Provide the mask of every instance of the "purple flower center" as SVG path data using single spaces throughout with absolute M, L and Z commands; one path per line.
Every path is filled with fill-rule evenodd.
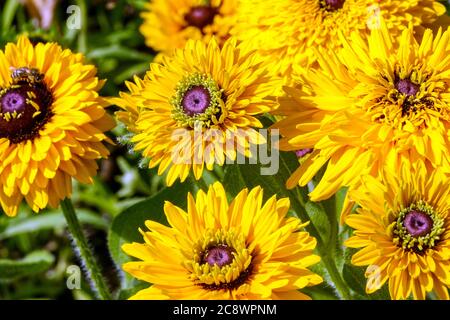
M 313 149 L 311 148 L 304 148 L 306 149 L 301 149 L 296 151 L 296 154 L 298 158 L 301 158 L 308 154 L 313 152 Z
M 343 7 L 345 0 L 325 0 L 326 3 L 328 7 L 329 8 L 333 11 L 337 10 Z
M 13 112 L 19 113 L 23 112 L 27 106 L 26 102 L 26 98 L 19 92 L 15 91 L 8 91 L 1 99 L 1 112 L 4 113 L 15 113 Z
M 185 93 L 182 101 L 182 105 L 185 113 L 189 116 L 195 116 L 193 115 L 204 113 L 209 106 L 211 101 L 211 98 L 208 90 L 201 86 L 195 86 L 190 89 Z
M 51 115 L 50 107 L 53 101 L 53 97 L 51 93 L 43 83 L 32 84 L 26 83 L 18 83 L 15 87 L 4 89 L 0 96 L 0 138 L 5 138 L 9 139 L 11 143 L 19 143 L 25 140 L 30 139 L 37 135 L 41 127 L 47 122 Z
M 408 79 L 400 79 L 396 84 L 396 89 L 400 92 L 408 96 L 413 96 L 418 92 L 419 88 L 419 86 L 418 85 L 413 83 Z
M 211 247 L 207 251 L 207 252 L 203 258 L 203 263 L 207 263 L 212 266 L 214 265 L 218 265 L 220 267 L 230 264 L 233 260 L 233 256 L 232 252 L 234 252 L 226 245 L 219 245 Z
M 194 6 L 185 16 L 184 18 L 188 25 L 196 27 L 202 29 L 208 25 L 212 24 L 215 16 L 217 12 L 217 9 L 210 6 Z
M 404 219 L 403 224 L 409 234 L 414 237 L 418 237 L 426 235 L 432 231 L 433 225 L 433 221 L 429 215 L 420 211 L 413 210 L 406 214 Z

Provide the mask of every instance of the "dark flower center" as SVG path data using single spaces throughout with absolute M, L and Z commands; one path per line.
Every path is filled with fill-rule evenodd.
M 198 27 L 196 28 L 202 29 L 208 25 L 213 24 L 214 18 L 217 13 L 217 9 L 210 6 L 195 6 L 190 9 L 190 11 L 183 17 L 189 26 Z
M 7 138 L 13 143 L 19 143 L 25 140 L 34 138 L 45 123 L 47 122 L 51 115 L 50 107 L 53 101 L 53 97 L 43 82 L 36 83 L 23 80 L 14 83 L 11 87 L 4 89 L 0 89 L 0 138 Z
M 233 259 L 233 250 L 229 247 L 226 245 L 218 245 L 212 247 L 208 249 L 203 258 L 203 263 L 207 263 L 212 266 L 215 265 L 221 267 L 232 263 Z
M 342 8 L 344 4 L 345 0 L 325 0 L 325 6 L 327 10 L 331 11 L 335 11 Z
M 208 90 L 202 86 L 195 86 L 190 89 L 186 91 L 182 100 L 182 105 L 185 113 L 189 116 L 195 116 L 193 115 L 204 113 L 207 108 L 209 107 L 211 100 L 210 94 Z
M 430 233 L 433 227 L 433 221 L 431 217 L 427 214 L 416 210 L 413 210 L 406 214 L 404 219 L 403 224 L 407 231 L 411 236 L 416 237 L 424 236 Z
M 408 79 L 400 79 L 395 85 L 396 89 L 400 92 L 408 96 L 414 96 L 419 91 L 419 87 L 418 85 L 413 83 Z
M 301 149 L 296 151 L 296 154 L 298 158 L 301 158 L 308 154 L 313 152 L 313 149 L 311 148 L 304 148 L 306 149 Z
M 203 128 L 207 128 L 221 121 L 221 117 L 222 107 L 226 100 L 223 94 L 223 91 L 212 77 L 206 74 L 194 73 L 183 77 L 176 85 L 174 94 L 169 101 L 173 107 L 172 114 L 172 118 L 177 122 L 180 127 L 193 128 L 199 126 Z
M 406 250 L 410 250 L 422 255 L 426 250 L 434 248 L 441 239 L 441 235 L 445 232 L 444 220 L 442 216 L 436 212 L 434 207 L 422 200 L 419 200 L 400 210 L 395 221 L 392 222 L 393 243 Z

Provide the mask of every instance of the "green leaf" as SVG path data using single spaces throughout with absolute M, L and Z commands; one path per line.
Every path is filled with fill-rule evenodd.
M 343 268 L 343 277 L 346 282 L 352 290 L 356 292 L 357 294 L 365 297 L 366 295 L 365 289 L 366 279 L 364 276 L 364 272 L 363 268 L 359 267 L 355 267 L 351 265 L 347 264 L 345 264 Z
M 225 169 L 224 186 L 225 184 L 227 190 L 236 193 L 246 187 L 251 188 L 258 186 L 261 186 L 264 190 L 265 199 L 266 199 L 275 194 L 285 197 L 291 197 L 295 200 L 298 195 L 299 187 L 292 190 L 288 190 L 285 185 L 287 180 L 293 171 L 297 168 L 299 164 L 294 153 L 290 152 L 280 152 L 279 163 L 279 169 L 277 173 L 273 175 L 262 175 L 261 170 L 264 166 L 259 163 L 257 164 L 236 164 L 228 165 Z M 303 195 L 307 192 L 305 188 L 301 188 Z
M 234 197 L 243 189 L 247 187 L 244 179 L 241 173 L 239 166 L 235 165 L 230 165 L 225 167 L 225 173 L 223 183 L 226 190 L 230 195 Z
M 321 203 L 319 203 L 308 201 L 305 206 L 305 208 L 313 224 L 315 225 L 319 232 L 324 246 L 328 247 L 331 236 L 331 227 L 328 215 Z
M 127 289 L 123 289 L 119 290 L 117 297 L 117 300 L 125 300 L 134 295 L 139 291 L 145 289 L 149 287 L 149 284 L 144 282 L 136 282 L 133 287 Z
M 51 267 L 54 262 L 54 258 L 53 255 L 46 251 L 34 251 L 21 260 L 0 259 L 0 281 L 8 281 L 23 277 L 37 274 L 46 271 Z
M 291 209 L 299 216 L 302 221 L 306 221 L 310 220 L 304 207 L 307 196 L 307 188 L 303 188 L 297 187 L 289 191 L 284 184 L 299 165 L 298 160 L 293 152 L 280 152 L 279 157 L 279 170 L 273 175 L 261 175 L 261 170 L 264 166 L 260 163 L 256 164 L 236 164 L 228 165 L 225 169 L 224 185 L 227 191 L 236 193 L 246 187 L 253 188 L 260 185 L 264 191 L 264 199 L 266 200 L 273 195 L 277 195 L 278 198 L 289 197 L 291 204 Z M 306 229 L 315 236 L 319 234 L 313 225 L 310 224 Z
M 66 227 L 66 222 L 62 213 L 60 210 L 41 214 L 21 219 L 14 219 L 9 222 L 5 229 L 0 232 L 0 240 L 27 233 L 44 230 L 49 230 Z M 77 211 L 78 217 L 81 223 L 91 225 L 100 230 L 107 230 L 108 226 L 107 222 L 96 214 L 88 210 L 78 209 Z
M 335 293 L 334 289 L 325 282 L 324 282 L 320 284 L 312 287 L 307 287 L 302 289 L 301 291 L 309 296 L 314 300 L 338 300 L 338 298 Z
M 300 188 L 296 188 L 292 190 L 287 190 L 285 184 L 292 173 L 298 168 L 299 164 L 298 159 L 294 152 L 284 152 L 274 149 L 277 147 L 272 147 L 272 137 L 267 137 L 267 151 L 280 153 L 273 155 L 271 152 L 270 160 L 278 161 L 278 169 L 274 174 L 263 175 L 263 169 L 271 166 L 276 168 L 276 164 L 272 163 L 264 165 L 260 162 L 261 158 L 258 150 L 257 164 L 250 163 L 248 158 L 245 164 L 237 164 L 227 165 L 225 169 L 224 184 L 227 190 L 236 194 L 245 187 L 250 188 L 261 186 L 264 190 L 265 199 L 277 194 L 284 197 L 293 197 L 291 201 L 296 198 L 299 194 L 298 192 Z M 269 127 L 273 124 L 273 120 L 266 117 L 260 119 L 265 127 Z M 306 195 L 306 187 L 301 189 Z
M 163 223 L 167 223 L 164 213 L 163 207 L 165 202 L 168 201 L 182 208 L 186 208 L 188 192 L 192 191 L 192 187 L 187 183 L 182 184 L 178 183 L 171 187 L 162 190 L 150 198 L 136 204 L 117 215 L 113 221 L 109 234 L 108 244 L 111 256 L 117 267 L 121 276 L 121 289 L 126 290 L 135 287 L 138 282 L 134 280 L 131 276 L 122 272 L 121 266 L 125 263 L 133 259 L 123 252 L 121 248 L 123 244 L 134 242 L 143 242 L 142 236 L 138 229 L 141 228 L 145 229 L 145 220 L 151 220 Z

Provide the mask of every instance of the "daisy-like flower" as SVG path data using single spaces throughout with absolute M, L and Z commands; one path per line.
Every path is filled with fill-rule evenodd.
M 382 29 L 373 31 L 366 42 L 357 33 L 353 33 L 350 43 L 341 35 L 344 47 L 337 55 L 323 52 L 319 57 L 320 69 L 311 71 L 305 74 L 301 88 L 286 88 L 287 97 L 280 99 L 279 112 L 287 117 L 276 125 L 284 137 L 280 145 L 283 150 L 295 150 L 312 148 L 313 152 L 288 180 L 288 187 L 307 184 L 322 166 L 327 166 L 320 182 L 310 195 L 313 201 L 326 199 L 343 186 L 353 187 L 361 174 L 368 173 L 376 177 L 386 163 L 399 167 L 398 157 L 405 156 L 413 162 L 420 158 L 429 160 L 433 167 L 443 167 L 446 172 L 450 172 L 450 143 L 448 134 L 450 125 L 450 31 L 438 32 L 434 38 L 430 29 L 426 31 L 421 43 L 416 42 L 411 28 L 404 30 L 399 41 L 399 47 L 394 46 L 389 30 L 383 25 Z
M 337 33 L 342 33 L 345 37 L 349 37 L 351 32 L 355 31 L 365 37 L 371 29 L 379 28 L 381 18 L 385 20 L 391 34 L 398 35 L 410 23 L 417 27 L 417 31 L 421 32 L 421 24 L 431 23 L 439 16 L 444 14 L 446 10 L 444 5 L 434 0 L 407 1 L 401 0 L 271 0 L 240 0 L 237 21 L 231 33 L 237 36 L 239 40 L 249 41 L 269 59 L 274 59 L 279 62 L 273 70 L 284 77 L 287 84 L 290 80 L 293 72 L 293 66 L 300 66 L 299 70 L 295 70 L 294 74 L 301 72 L 303 67 L 315 66 L 316 58 L 314 51 L 317 47 L 333 52 L 343 45 Z
M 359 266 L 368 266 L 366 273 L 367 281 L 366 292 L 372 293 L 379 289 L 387 282 L 392 299 L 407 299 L 412 294 L 415 299 L 425 299 L 427 292 L 434 291 L 440 299 L 449 299 L 450 275 L 450 189 L 447 176 L 439 169 L 427 168 L 421 161 L 411 166 L 406 160 L 399 171 L 393 168 L 385 171 L 383 183 L 371 176 L 364 177 L 360 188 L 351 191 L 350 195 L 360 206 L 355 214 L 351 214 L 346 220 L 347 224 L 354 229 L 353 236 L 346 241 L 345 245 L 354 248 L 362 248 L 352 256 L 352 264 Z
M 235 160 L 237 153 L 251 158 L 251 145 L 264 144 L 266 139 L 254 129 L 263 127 L 256 116 L 273 110 L 278 105 L 268 98 L 277 80 L 270 77 L 257 52 L 237 45 L 235 40 L 229 39 L 221 49 L 213 38 L 208 45 L 198 40 L 189 41 L 184 49 L 177 49 L 173 56 L 164 58 L 162 64 L 152 64 L 144 79 L 136 79 L 136 84 L 128 83 L 129 93 L 122 93 L 119 100 L 114 102 L 125 111 L 118 115 L 136 135 L 131 140 L 136 143 L 135 149 L 151 160 L 149 164 L 150 169 L 159 165 L 158 175 L 168 169 L 167 184 L 171 185 L 179 178 L 184 181 L 192 168 L 195 178 L 200 180 L 205 166 L 208 170 L 212 170 L 214 164 L 223 165 L 226 159 Z
M 9 43 L 0 54 L 0 203 L 6 214 L 12 216 L 16 215 L 18 207 L 24 198 L 34 211 L 45 208 L 48 204 L 53 207 L 58 206 L 60 200 L 71 194 L 71 178 L 73 177 L 83 183 L 91 183 L 98 167 L 95 160 L 108 156 L 108 151 L 102 142 L 109 141 L 104 132 L 113 127 L 114 121 L 105 111 L 106 102 L 96 93 L 104 84 L 96 76 L 96 68 L 91 65 L 83 65 L 83 56 L 64 49 L 54 43 L 39 43 L 34 45 L 23 35 L 16 44 Z
M 306 224 L 302 224 L 298 218 L 286 217 L 289 207 L 289 199 L 285 198 L 278 200 L 273 196 L 263 204 L 263 191 L 259 186 L 250 191 L 243 189 L 229 205 L 223 186 L 218 182 L 209 187 L 208 192 L 199 191 L 195 200 L 189 193 L 187 212 L 166 201 L 164 209 L 170 227 L 151 221 L 146 221 L 146 226 L 150 231 L 141 231 L 146 243 L 125 244 L 122 249 L 128 254 L 140 260 L 124 264 L 123 269 L 138 279 L 154 284 L 138 293 L 130 299 L 302 299 L 310 298 L 297 290 L 321 283 L 322 278 L 306 268 L 318 262 L 320 258 L 312 253 L 317 241 L 302 229 Z
M 171 54 L 175 48 L 183 48 L 189 39 L 200 40 L 207 42 L 214 36 L 222 43 L 229 37 L 229 32 L 235 21 L 238 0 L 154 0 L 146 4 L 146 10 L 142 15 L 144 22 L 140 29 L 146 40 L 147 46 L 166 54 Z

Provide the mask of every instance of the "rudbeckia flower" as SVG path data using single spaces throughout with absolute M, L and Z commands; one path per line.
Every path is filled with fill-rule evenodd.
M 146 8 L 142 15 L 144 21 L 140 29 L 145 38 L 147 46 L 165 54 L 171 54 L 174 49 L 179 48 L 183 48 L 189 39 L 201 40 L 207 43 L 214 36 L 221 45 L 229 36 L 229 32 L 235 21 L 238 0 L 154 0 L 147 3 Z
M 220 183 L 214 183 L 206 193 L 198 191 L 196 199 L 189 193 L 187 211 L 166 202 L 164 210 L 170 226 L 165 226 L 153 221 L 146 221 L 146 225 L 150 232 L 141 230 L 145 243 L 124 244 L 123 251 L 140 260 L 124 264 L 123 269 L 135 277 L 154 285 L 149 288 L 140 291 L 130 299 L 305 299 L 310 297 L 297 290 L 309 286 L 319 284 L 323 279 L 306 268 L 320 261 L 318 256 L 312 254 L 317 241 L 306 232 L 301 230 L 304 225 L 296 218 L 286 216 L 290 201 L 286 198 L 278 200 L 273 196 L 263 204 L 263 191 L 259 186 L 251 190 L 243 189 L 229 205 L 224 188 Z
M 159 166 L 158 175 L 168 170 L 166 182 L 170 186 L 179 178 L 183 181 L 188 177 L 191 167 L 197 180 L 201 178 L 205 165 L 208 170 L 212 170 L 214 164 L 223 165 L 226 159 L 235 160 L 238 154 L 251 157 L 251 145 L 266 143 L 265 137 L 253 128 L 262 128 L 261 122 L 255 117 L 274 110 L 277 105 L 273 100 L 268 98 L 278 80 L 270 77 L 257 52 L 236 44 L 236 40 L 230 39 L 221 48 L 213 38 L 208 45 L 198 40 L 189 41 L 184 49 L 177 49 L 173 56 L 164 58 L 162 64 L 153 63 L 143 80 L 136 79 L 135 84 L 127 83 L 131 93 L 121 93 L 121 98 L 114 102 L 123 109 L 118 115 L 135 135 L 131 140 L 135 144 L 135 150 L 142 152 L 143 156 L 150 159 L 149 168 Z
M 406 1 L 400 0 L 289 0 L 240 0 L 237 20 L 231 33 L 243 41 L 248 41 L 261 51 L 267 59 L 276 60 L 278 65 L 272 71 L 285 77 L 285 83 L 289 83 L 292 77 L 302 72 L 302 68 L 316 66 L 316 60 L 315 49 L 320 48 L 332 52 L 342 47 L 342 42 L 338 34 L 343 34 L 345 38 L 350 36 L 351 32 L 356 31 L 364 38 L 369 34 L 370 30 L 379 28 L 381 18 L 385 20 L 391 35 L 396 36 L 411 23 L 419 34 L 423 29 L 421 25 L 433 22 L 446 11 L 445 6 L 437 1 L 433 0 Z M 293 70 L 293 66 L 298 66 L 300 70 Z
M 336 54 L 322 52 L 319 56 L 320 69 L 307 72 L 297 87 L 285 87 L 287 96 L 280 100 L 279 113 L 287 117 L 276 124 L 284 138 L 280 147 L 285 150 L 314 149 L 309 157 L 294 173 L 287 182 L 288 188 L 299 184 L 306 185 L 321 167 L 327 167 L 320 181 L 310 195 L 312 201 L 327 199 L 343 186 L 353 187 L 358 183 L 360 175 L 367 173 L 376 177 L 386 164 L 395 167 L 400 171 L 399 157 L 407 157 L 412 163 L 419 159 L 427 159 L 433 167 L 442 167 L 445 172 L 450 172 L 450 143 L 448 134 L 450 127 L 450 31 L 439 31 L 434 37 L 430 29 L 426 31 L 421 42 L 415 40 L 412 28 L 406 29 L 398 40 L 398 46 L 393 44 L 393 37 L 385 25 L 381 29 L 373 31 L 367 41 L 355 32 L 349 40 L 341 35 L 344 48 Z
M 354 229 L 353 235 L 345 242 L 346 246 L 360 249 L 352 258 L 352 263 L 357 266 L 368 266 L 365 274 L 367 278 L 366 292 L 370 294 L 387 284 L 392 299 L 407 299 L 412 295 L 414 299 L 425 299 L 427 293 L 434 291 L 440 299 L 449 299 L 450 275 L 450 196 L 449 178 L 438 169 L 427 168 L 421 161 L 411 166 L 407 160 L 400 171 L 386 170 L 381 181 L 369 176 L 364 177 L 360 188 L 350 191 L 350 196 L 360 207 L 346 219 L 346 223 Z
M 107 157 L 108 151 L 104 144 L 108 139 L 104 132 L 114 126 L 113 120 L 105 111 L 106 102 L 97 94 L 104 82 L 96 78 L 96 68 L 91 65 L 84 65 L 82 54 L 75 54 L 54 43 L 39 43 L 34 46 L 24 35 L 16 43 L 8 43 L 4 51 L 0 52 L 0 203 L 6 215 L 15 216 L 23 198 L 35 212 L 48 206 L 57 207 L 60 201 L 71 194 L 71 181 L 72 177 L 83 183 L 90 183 L 98 168 L 96 160 Z

